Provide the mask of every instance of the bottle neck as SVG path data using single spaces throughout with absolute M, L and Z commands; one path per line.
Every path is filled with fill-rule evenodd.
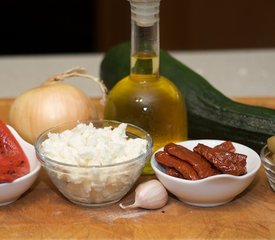
M 143 76 L 147 78 L 151 76 L 153 78 L 159 78 L 159 6 L 160 0 L 129 0 L 131 7 L 131 72 L 130 76 Z

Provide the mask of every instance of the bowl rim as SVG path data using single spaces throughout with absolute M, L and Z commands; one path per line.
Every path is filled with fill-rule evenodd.
M 39 161 L 37 165 L 32 171 L 31 171 L 27 174 L 23 176 L 18 178 L 11 182 L 3 183 L 0 184 L 0 189 L 1 187 L 2 186 L 6 186 L 10 185 L 9 186 L 23 181 L 29 178 L 30 178 L 37 173 L 38 173 L 41 167 L 41 165 Z
M 259 169 L 261 165 L 261 160 L 259 155 L 257 152 L 245 145 L 235 142 L 232 141 L 232 143 L 247 148 L 258 156 L 256 164 L 254 168 L 249 172 L 243 175 L 239 176 L 237 176 L 229 174 L 219 174 L 196 180 L 190 180 L 174 177 L 167 174 L 160 170 L 159 167 L 163 167 L 155 160 L 155 153 L 163 149 L 163 147 L 155 151 L 151 158 L 151 165 L 154 171 L 162 176 L 172 180 L 184 183 L 192 184 L 196 184 L 206 182 L 213 180 L 222 179 L 229 179 L 240 180 L 248 178 L 256 173 Z M 188 140 L 180 142 L 176 142 L 176 144 L 179 144 L 187 142 L 197 142 L 214 141 L 219 142 L 224 141 L 226 140 L 212 139 L 197 139 L 195 140 Z
M 141 128 L 133 124 L 129 123 L 122 122 L 114 120 L 109 120 L 105 119 L 103 120 L 84 120 L 70 121 L 55 125 L 55 126 L 51 127 L 44 131 L 36 138 L 34 146 L 36 154 L 37 154 L 38 158 L 42 163 L 43 164 L 46 162 L 52 163 L 58 165 L 68 167 L 84 169 L 97 168 L 103 168 L 114 167 L 134 162 L 140 159 L 141 158 L 145 158 L 152 153 L 152 151 L 153 141 L 151 136 L 148 132 Z M 81 166 L 73 164 L 65 163 L 52 159 L 49 158 L 43 154 L 39 151 L 39 146 L 38 146 L 41 138 L 49 133 L 50 133 L 50 131 L 62 126 L 69 124 L 88 123 L 101 123 L 99 122 L 104 122 L 118 124 L 118 125 L 124 123 L 131 127 L 136 129 L 140 131 L 145 135 L 147 142 L 146 148 L 146 152 L 134 158 L 130 159 L 129 160 L 111 164 L 103 165 L 95 165 Z
M 267 163 L 272 166 L 275 165 L 275 163 L 269 159 L 267 158 L 267 154 L 272 152 L 269 150 L 267 145 L 266 145 L 261 149 L 260 154 L 261 161 L 264 163 L 262 164 Z M 266 152 L 267 151 L 269 152 Z

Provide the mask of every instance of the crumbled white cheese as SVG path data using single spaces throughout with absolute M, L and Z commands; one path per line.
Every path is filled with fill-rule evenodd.
M 74 167 L 63 165 L 49 164 L 48 169 L 48 173 L 61 192 L 72 201 L 89 204 L 94 203 L 101 203 L 119 200 L 131 187 L 140 175 L 143 168 L 148 157 L 149 153 L 147 151 L 147 156 L 143 155 L 147 150 L 147 140 L 139 138 L 128 138 L 126 135 L 126 129 L 127 125 L 122 123 L 116 128 L 107 127 L 103 128 L 95 128 L 92 123 L 87 124 L 80 123 L 74 129 L 65 131 L 61 133 L 49 133 L 47 139 L 41 144 L 41 152 L 47 157 L 61 163 L 76 165 L 80 167 Z M 123 162 L 138 157 L 138 160 L 127 163 L 104 167 L 104 166 Z
M 146 152 L 147 140 L 139 138 L 131 139 L 126 136 L 126 129 L 127 125 L 123 123 L 116 128 L 112 129 L 111 127 L 99 128 L 95 128 L 92 123 L 87 125 L 80 122 L 74 129 L 65 131 L 61 133 L 49 133 L 48 138 L 42 144 L 42 152 L 48 157 L 59 162 L 81 166 L 99 165 L 100 166 L 118 163 L 135 158 Z

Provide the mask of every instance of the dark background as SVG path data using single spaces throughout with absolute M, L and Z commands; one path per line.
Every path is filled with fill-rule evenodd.
M 106 51 L 111 47 L 119 43 L 130 39 L 130 7 L 127 0 L 49 0 L 45 1 L 0 0 L 0 55 L 25 54 L 85 53 Z M 168 0 L 161 0 L 160 17 L 160 24 L 161 48 L 168 50 L 198 50 L 221 49 L 260 48 L 275 48 L 275 0 Z

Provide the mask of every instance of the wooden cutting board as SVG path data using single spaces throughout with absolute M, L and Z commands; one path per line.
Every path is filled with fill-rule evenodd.
M 100 208 L 87 208 L 74 205 L 64 198 L 52 184 L 43 170 L 33 187 L 14 203 L 0 208 L 0 239 L 275 239 L 275 194 L 269 186 L 262 167 L 252 184 L 242 193 L 231 202 L 222 206 L 210 208 L 200 208 L 184 204 L 177 200 L 174 196 L 170 195 L 168 204 L 160 210 L 149 210 L 137 209 L 126 211 L 119 208 L 118 204 Z M 275 108 L 275 98 L 235 98 L 239 101 L 251 104 L 267 106 Z M 8 123 L 8 112 L 12 99 L 1 99 L 0 104 L 0 118 Z M 121 202 L 130 203 L 134 198 L 134 187 Z M 138 182 L 143 182 L 155 176 L 141 176 Z M 102 107 L 98 106 L 102 114 Z

